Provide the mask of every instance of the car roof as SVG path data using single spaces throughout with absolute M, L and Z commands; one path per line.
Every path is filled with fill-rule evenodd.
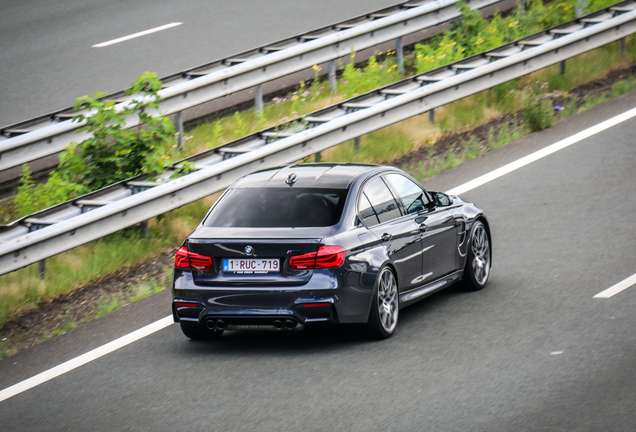
M 368 164 L 336 163 L 315 163 L 311 164 L 297 164 L 265 170 L 251 174 L 237 181 L 232 188 L 286 188 L 290 187 L 288 180 L 292 174 L 296 175 L 292 186 L 298 188 L 322 188 L 347 189 L 356 178 L 374 171 L 379 171 L 386 167 Z

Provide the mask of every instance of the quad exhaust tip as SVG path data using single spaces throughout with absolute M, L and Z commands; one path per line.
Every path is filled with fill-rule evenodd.
M 288 319 L 286 320 L 275 320 L 273 324 L 275 329 L 278 330 L 290 330 L 294 329 L 297 325 L 297 324 L 294 320 Z
M 293 330 L 297 328 L 299 323 L 294 320 L 290 319 L 282 320 L 278 319 L 273 322 L 273 326 L 275 330 Z M 209 319 L 205 321 L 205 325 L 209 330 L 218 331 L 222 331 L 228 328 L 228 324 L 224 320 L 220 319 Z
M 206 327 L 211 330 L 217 331 L 221 331 L 227 328 L 226 324 L 222 319 L 216 320 L 211 319 L 206 321 Z

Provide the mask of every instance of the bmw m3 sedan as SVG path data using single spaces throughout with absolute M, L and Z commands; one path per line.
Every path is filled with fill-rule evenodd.
M 194 232 L 188 236 L 175 256 L 172 307 L 174 318 L 186 336 L 192 339 L 218 339 L 225 330 L 246 329 L 298 330 L 319 323 L 365 323 L 373 338 L 389 338 L 396 330 L 400 309 L 460 280 L 468 289 L 481 290 L 488 281 L 491 264 L 491 236 L 488 222 L 481 209 L 457 197 L 426 190 L 415 180 L 401 170 L 386 166 L 354 164 L 298 164 L 258 172 L 241 178 L 223 193 Z

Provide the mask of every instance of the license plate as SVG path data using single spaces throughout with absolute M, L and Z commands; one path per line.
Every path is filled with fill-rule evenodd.
M 223 272 L 227 273 L 242 274 L 255 274 L 280 273 L 280 263 L 279 259 L 223 259 Z

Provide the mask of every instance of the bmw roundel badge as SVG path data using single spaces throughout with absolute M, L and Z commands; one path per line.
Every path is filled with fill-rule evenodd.
M 248 245 L 247 245 L 244 250 L 247 255 L 251 255 L 253 254 L 253 250 L 252 246 Z
M 297 180 L 297 176 L 295 173 L 291 173 L 284 182 L 287 184 L 291 187 Z

